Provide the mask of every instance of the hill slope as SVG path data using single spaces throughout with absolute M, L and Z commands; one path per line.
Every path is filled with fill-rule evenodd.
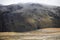
M 24 4 L 16 4 L 5 6 L 4 5 L 0 5 L 0 31 L 5 32 L 3 31 L 16 32 L 22 32 L 35 30 L 43 28 L 60 28 L 60 7 L 54 6 L 45 5 L 33 3 L 30 4 L 28 3 Z

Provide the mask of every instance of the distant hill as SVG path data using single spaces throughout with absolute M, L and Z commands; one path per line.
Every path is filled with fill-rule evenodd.
M 35 30 L 43 28 L 60 28 L 60 7 L 58 6 L 53 6 L 40 4 L 34 3 L 26 3 L 24 4 L 15 4 L 4 6 L 5 5 L 0 5 L 0 31 L 4 32 L 5 31 L 6 31 L 13 32 L 11 31 L 16 32 L 22 32 Z

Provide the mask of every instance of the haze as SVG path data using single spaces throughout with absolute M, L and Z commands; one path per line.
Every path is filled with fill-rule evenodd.
M 0 0 L 0 4 L 7 5 L 20 3 L 35 3 L 46 4 L 51 5 L 60 6 L 60 0 Z

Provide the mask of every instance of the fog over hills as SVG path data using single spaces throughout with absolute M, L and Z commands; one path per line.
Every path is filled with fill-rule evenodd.
M 0 31 L 5 32 L 3 31 L 8 31 L 13 32 L 11 31 L 16 32 L 22 32 L 35 30 L 43 28 L 60 28 L 60 7 L 58 6 L 53 6 L 40 4 L 34 3 L 26 3 L 24 4 L 15 4 L 4 6 L 5 5 L 0 5 Z

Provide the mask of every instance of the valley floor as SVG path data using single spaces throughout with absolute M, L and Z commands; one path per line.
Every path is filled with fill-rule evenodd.
M 60 40 L 60 28 L 44 28 L 46 29 L 41 29 L 33 31 L 27 32 L 21 32 L 23 33 L 19 32 L 0 32 L 0 40 Z

